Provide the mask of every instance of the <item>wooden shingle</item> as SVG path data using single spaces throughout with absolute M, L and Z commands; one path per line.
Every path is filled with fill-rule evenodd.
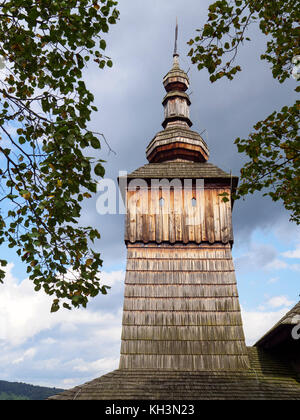
M 250 368 L 246 371 L 181 371 L 152 369 L 116 370 L 93 380 L 87 383 L 69 390 L 48 399 L 55 400 L 160 400 L 300 400 L 300 385 L 288 361 L 264 351 L 253 347 L 248 347 L 247 351 L 250 362 Z

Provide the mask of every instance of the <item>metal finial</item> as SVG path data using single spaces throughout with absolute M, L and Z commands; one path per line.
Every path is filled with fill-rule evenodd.
M 173 56 L 178 55 L 177 51 L 177 47 L 178 33 L 178 20 L 176 17 L 176 22 L 175 37 L 175 43 L 174 52 Z

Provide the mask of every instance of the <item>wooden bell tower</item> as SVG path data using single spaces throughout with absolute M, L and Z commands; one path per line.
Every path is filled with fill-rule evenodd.
M 119 369 L 138 369 L 196 371 L 244 370 L 250 367 L 244 336 L 231 249 L 233 242 L 231 215 L 232 207 L 231 193 L 239 181 L 207 161 L 209 156 L 208 147 L 200 135 L 191 130 L 192 123 L 189 114 L 190 98 L 186 92 L 189 86 L 188 76 L 179 66 L 179 57 L 175 48 L 173 67 L 162 80 L 167 93 L 163 100 L 165 115 L 162 125 L 164 129 L 157 134 L 147 147 L 146 154 L 149 163 L 130 174 L 127 178 L 125 240 L 127 248 L 127 263 L 123 315 L 121 352 Z M 224 202 L 221 195 L 228 192 L 229 201 Z
M 234 268 L 231 251 L 233 240 L 231 216 L 233 202 L 230 196 L 237 186 L 238 178 L 234 177 L 208 162 L 209 152 L 207 145 L 199 134 L 191 130 L 192 124 L 189 113 L 190 99 L 187 93 L 189 82 L 187 75 L 180 67 L 175 43 L 173 67 L 164 78 L 163 83 L 167 93 L 163 100 L 165 112 L 163 128 L 148 145 L 146 152 L 149 163 L 139 168 L 132 173 L 119 179 L 127 209 L 125 229 L 125 241 L 127 248 L 127 262 L 123 314 L 120 368 L 50 398 L 61 400 L 211 400 L 300 399 L 296 343 L 291 343 L 291 322 L 285 321 L 300 311 L 298 306 L 293 309 L 253 347 L 246 347 L 243 330 Z M 223 202 L 223 193 L 228 193 L 229 201 Z M 289 364 L 292 355 L 294 367 Z

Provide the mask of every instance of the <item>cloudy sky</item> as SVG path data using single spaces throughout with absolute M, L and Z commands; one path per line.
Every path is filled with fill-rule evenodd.
M 110 153 L 104 143 L 99 157 L 106 160 L 106 177 L 116 180 L 119 171 L 131 171 L 147 163 L 145 155 L 146 146 L 160 129 L 163 118 L 162 98 L 165 94 L 161 79 L 171 68 L 176 15 L 179 21 L 179 39 L 180 65 L 190 76 L 191 117 L 194 130 L 200 132 L 206 129 L 204 137 L 210 148 L 210 161 L 224 170 L 237 175 L 244 161 L 233 143 L 236 137 L 246 137 L 255 123 L 285 105 L 293 103 L 295 82 L 293 78 L 282 85 L 273 79 L 267 64 L 258 59 L 264 50 L 265 40 L 254 27 L 249 32 L 253 40 L 243 48 L 238 59 L 244 71 L 232 82 L 223 80 L 211 85 L 206 70 L 200 72 L 189 63 L 187 41 L 195 35 L 195 30 L 204 24 L 209 1 L 205 0 L 153 0 L 149 2 L 138 0 L 119 0 L 120 20 L 112 29 L 107 37 L 107 54 L 113 58 L 114 68 L 100 71 L 92 66 L 87 69 L 85 75 L 86 83 L 94 94 L 99 111 L 91 123 L 91 129 L 103 133 L 116 154 Z M 95 209 L 99 196 L 85 204 L 81 222 L 99 228 L 102 237 L 97 246 L 104 260 L 102 283 L 112 285 L 109 295 L 96 297 L 85 310 L 62 311 L 50 315 L 51 299 L 39 292 L 34 292 L 31 284 L 26 278 L 26 269 L 11 250 L 2 247 L 1 258 L 7 258 L 9 262 L 5 284 L 0 286 L 0 379 L 67 388 L 77 385 L 117 368 L 119 358 L 124 277 L 126 250 L 123 239 L 124 231 L 124 215 L 99 215 Z M 233 251 L 247 344 L 251 345 L 299 300 L 300 250 L 300 231 L 290 220 L 283 206 L 257 194 L 235 204 L 233 215 L 235 242 Z

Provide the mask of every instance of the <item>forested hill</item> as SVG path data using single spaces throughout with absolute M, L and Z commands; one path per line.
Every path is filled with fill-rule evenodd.
M 59 393 L 63 391 L 63 389 L 53 388 L 44 387 L 31 385 L 23 383 L 16 382 L 0 381 L 0 400 L 44 400 L 51 396 Z

